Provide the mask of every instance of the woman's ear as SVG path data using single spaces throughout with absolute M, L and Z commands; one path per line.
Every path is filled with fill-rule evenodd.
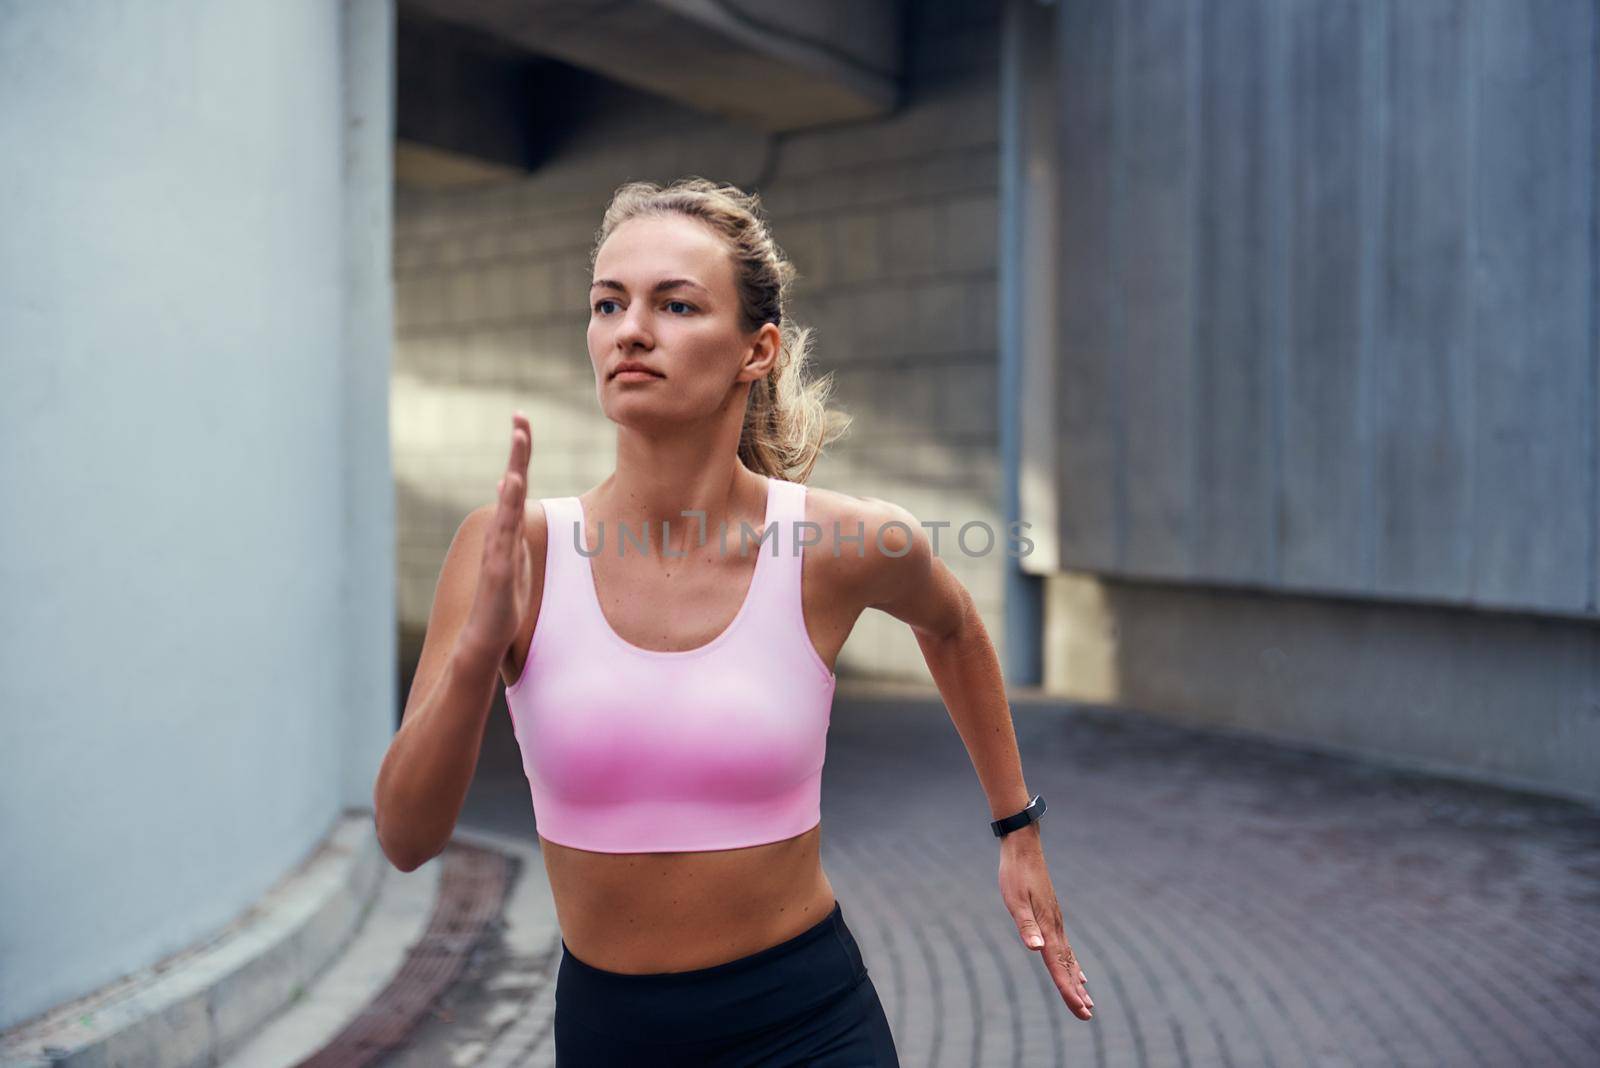
M 782 335 L 778 325 L 769 322 L 762 325 L 757 332 L 753 343 L 739 376 L 739 381 L 758 381 L 766 377 L 774 370 L 781 351 Z

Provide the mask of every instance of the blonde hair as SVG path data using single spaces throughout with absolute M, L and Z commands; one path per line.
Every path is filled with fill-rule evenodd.
M 731 255 L 745 329 L 752 332 L 768 321 L 779 326 L 781 337 L 778 355 L 769 376 L 751 384 L 738 450 L 739 459 L 749 470 L 797 483 L 807 481 L 824 448 L 848 429 L 851 417 L 826 405 L 833 386 L 832 373 L 814 381 L 806 381 L 811 331 L 794 323 L 786 314 L 786 299 L 796 271 L 771 236 L 758 196 L 728 185 L 693 176 L 663 186 L 647 181 L 632 181 L 618 188 L 607 207 L 591 255 L 591 268 L 602 244 L 623 222 L 644 215 L 679 214 L 703 222 L 723 239 Z

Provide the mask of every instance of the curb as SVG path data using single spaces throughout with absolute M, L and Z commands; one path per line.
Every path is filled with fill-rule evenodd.
M 7 1068 L 102 1068 L 109 1065 L 158 1064 L 172 1068 L 203 1068 L 224 1059 L 293 1000 L 339 955 L 364 919 L 378 886 L 383 862 L 369 812 L 344 813 L 309 859 L 213 938 L 0 1035 L 0 1066 Z

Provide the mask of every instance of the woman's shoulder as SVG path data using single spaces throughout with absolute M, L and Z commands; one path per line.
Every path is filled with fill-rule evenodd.
M 842 589 L 870 591 L 891 580 L 892 573 L 908 569 L 928 541 L 918 519 L 903 505 L 877 497 L 860 495 L 808 485 L 806 521 L 817 525 L 814 546 L 808 551 L 827 561 L 826 566 Z
M 548 540 L 548 519 L 541 500 L 530 496 L 524 501 L 522 529 L 523 535 L 534 555 L 535 572 L 542 572 L 545 548 Z M 457 540 L 468 539 L 473 543 L 481 546 L 497 516 L 499 507 L 497 503 L 491 502 L 477 506 L 466 514 L 461 521 L 456 536 Z
M 887 552 L 896 552 L 905 547 L 907 541 L 920 527 L 918 519 L 902 505 L 877 497 L 857 495 L 807 484 L 806 520 L 819 524 L 831 540 L 834 524 L 838 524 L 840 536 L 846 546 L 855 544 L 852 538 L 859 534 L 866 536 L 864 544 L 870 547 L 881 543 Z

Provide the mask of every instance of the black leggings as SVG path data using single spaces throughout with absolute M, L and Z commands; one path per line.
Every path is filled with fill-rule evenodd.
M 732 961 L 697 970 L 636 975 L 601 970 L 574 958 L 563 940 L 555 994 L 555 1042 L 558 1068 L 605 1068 L 611 1066 L 804 1066 L 819 1068 L 899 1068 L 889 1024 L 861 954 L 837 903 L 828 917 L 789 940 Z

